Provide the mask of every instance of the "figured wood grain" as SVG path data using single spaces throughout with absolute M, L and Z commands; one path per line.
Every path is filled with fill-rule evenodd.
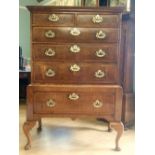
M 80 32 L 81 33 L 77 36 L 74 36 L 70 34 L 70 33 L 73 28 L 73 27 L 53 27 L 33 27 L 32 34 L 32 38 L 33 42 L 49 42 L 47 43 L 53 42 L 57 42 L 62 43 L 60 42 L 75 43 L 73 42 L 82 43 L 84 42 L 89 43 L 100 43 L 107 42 L 114 43 L 118 42 L 120 38 L 119 37 L 119 29 L 109 28 L 77 28 Z M 106 35 L 107 36 L 103 39 L 99 39 L 96 37 L 96 33 L 100 31 L 103 31 Z M 51 30 L 54 34 L 55 32 L 55 37 L 53 38 L 47 38 L 45 35 L 46 31 L 47 32 Z
M 111 120 L 116 121 L 121 119 L 121 116 L 115 115 L 113 114 L 117 113 L 121 113 L 116 111 L 117 109 L 121 109 L 122 104 L 121 100 L 122 96 L 122 89 L 120 86 L 116 85 L 85 85 L 87 84 L 81 85 L 73 85 L 67 84 L 64 85 L 58 84 L 55 85 L 51 84 L 50 85 L 44 84 L 41 85 L 35 84 L 29 86 L 29 89 L 33 89 L 32 97 L 33 99 L 33 110 L 35 114 L 39 114 L 38 117 L 39 119 L 41 115 L 53 116 L 58 115 L 63 116 L 76 116 L 80 117 L 80 115 L 83 116 L 95 116 L 93 117 L 102 116 L 112 116 Z M 97 100 L 103 102 L 103 106 L 100 108 L 94 108 L 93 106 L 93 102 Z M 69 96 L 71 93 L 75 93 L 79 95 L 79 99 L 77 100 L 71 100 L 70 101 Z M 57 104 L 53 107 L 48 107 L 46 104 L 49 99 L 51 99 Z M 36 116 L 35 119 L 37 119 Z
M 32 55 L 33 61 L 45 61 L 43 62 L 65 61 L 67 60 L 71 62 L 81 62 L 81 60 L 84 62 L 92 62 L 111 63 L 117 63 L 118 61 L 118 57 L 117 59 L 118 53 L 118 46 L 120 45 L 113 43 L 115 44 L 95 44 L 91 47 L 90 48 L 90 44 L 80 43 L 72 43 L 62 44 L 64 43 L 58 44 L 40 44 L 36 43 L 38 44 L 33 44 Z M 55 51 L 55 55 L 53 56 L 47 56 L 45 53 L 46 49 L 47 50 L 50 49 L 51 49 Z M 76 53 L 72 52 L 71 52 L 70 48 L 75 45 L 77 45 L 80 49 L 80 51 Z M 103 50 L 105 52 L 105 56 L 103 57 L 98 57 L 95 52 L 99 50 Z
M 64 113 L 71 114 L 86 114 L 99 115 L 97 114 L 104 115 L 102 114 L 112 115 L 114 114 L 114 110 L 115 104 L 114 105 L 115 99 L 115 93 L 107 93 L 97 92 L 97 89 L 95 92 L 91 92 L 91 93 L 87 91 L 87 92 L 74 91 L 71 89 L 66 90 L 68 91 L 63 92 L 57 91 L 53 91 L 49 93 L 41 92 L 35 92 L 34 95 L 34 112 L 36 113 L 40 113 L 47 114 L 47 113 L 51 114 L 55 114 L 59 113 L 64 114 Z M 76 93 L 79 97 L 79 99 L 75 100 L 71 100 L 69 99 L 69 95 L 73 93 Z M 101 107 L 97 108 L 94 107 L 93 104 L 96 100 L 98 100 L 104 104 Z M 49 107 L 48 108 L 47 103 L 50 99 L 55 102 L 56 105 L 53 107 Z
M 37 83 L 59 83 L 63 84 L 75 83 L 73 84 L 80 83 L 86 84 L 109 83 L 118 83 L 118 79 L 119 80 L 117 67 L 115 64 L 111 64 L 93 63 L 82 63 L 70 62 L 68 63 L 66 62 L 62 64 L 61 62 L 50 62 L 46 63 L 42 62 L 37 62 L 33 64 L 34 69 L 32 82 Z M 100 70 L 104 72 L 105 76 L 101 78 L 96 77 L 95 74 L 98 70 Z M 80 70 L 76 72 L 72 71 L 70 69 L 73 64 L 74 66 L 74 64 L 78 65 L 80 68 Z M 47 73 L 49 69 L 52 69 L 55 73 L 55 75 L 51 77 L 49 77 L 46 75 L 46 71 Z

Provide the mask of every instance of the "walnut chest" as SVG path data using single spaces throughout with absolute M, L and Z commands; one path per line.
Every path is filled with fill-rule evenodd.
M 33 127 L 36 121 L 39 121 L 41 126 L 41 118 L 46 117 L 59 116 L 74 117 L 88 116 L 106 119 L 117 132 L 116 143 L 116 150 L 119 150 L 118 141 L 123 131 L 123 125 L 121 122 L 122 100 L 121 74 L 121 54 L 120 50 L 121 36 L 121 26 L 122 8 L 93 8 L 71 7 L 37 7 L 29 6 L 28 8 L 31 13 L 31 66 L 32 70 L 31 77 L 31 83 L 27 89 L 28 93 L 27 98 L 27 119 L 24 125 L 24 132 L 28 140 L 28 144 L 24 148 L 29 149 L 31 145 L 29 134 L 29 130 Z

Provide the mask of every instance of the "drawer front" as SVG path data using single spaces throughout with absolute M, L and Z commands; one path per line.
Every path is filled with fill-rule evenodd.
M 81 61 L 85 62 L 89 61 L 94 62 L 117 62 L 118 45 L 116 44 L 112 44 L 108 45 L 104 44 L 94 44 L 91 48 L 89 44 L 62 44 L 58 45 L 54 44 L 53 45 L 49 44 L 44 44 L 40 45 L 38 44 L 34 44 L 33 46 L 33 50 L 32 54 L 33 56 L 33 60 L 40 61 L 63 61 L 67 60 L 72 61 Z
M 68 90 L 63 92 L 60 90 L 61 91 L 47 92 L 35 92 L 34 95 L 34 111 L 35 113 L 46 114 L 83 114 L 102 115 L 107 114 L 105 115 L 110 115 L 114 114 L 114 112 L 115 104 L 114 106 L 115 100 L 115 93 L 110 92 L 106 93 L 107 92 L 103 93 L 104 92 L 95 90 L 97 91 L 90 92 L 88 89 L 87 92 L 83 92 L 79 90 L 76 90 L 76 91 L 71 88 L 72 89 L 66 89 Z
M 77 17 L 77 26 L 90 27 L 101 27 L 112 28 L 116 28 L 120 26 L 120 16 L 118 15 L 108 15 L 97 13 L 93 14 L 95 13 L 91 13 L 89 14 L 78 14 Z
M 32 20 L 32 24 L 35 26 L 73 26 L 74 24 L 74 15 L 72 14 L 67 13 L 69 14 L 67 14 L 63 13 L 65 14 L 57 13 L 50 13 L 48 14 L 33 14 Z
M 98 42 L 98 43 L 103 42 L 118 42 L 119 40 L 119 30 L 117 29 L 107 28 L 75 28 L 69 27 L 63 28 L 65 27 L 59 28 L 53 28 L 55 27 L 48 28 L 34 27 L 33 30 L 32 41 L 35 42 L 58 42 L 56 43 L 65 42 L 73 42 L 71 43 L 78 42 Z
M 87 84 L 95 83 L 93 84 L 100 83 L 117 83 L 118 81 L 118 70 L 116 65 L 110 64 L 106 64 L 106 65 L 99 63 L 67 63 L 54 62 L 50 63 L 34 63 L 33 66 L 33 82 L 40 83 L 68 83 L 66 84 L 73 83 L 83 83 Z

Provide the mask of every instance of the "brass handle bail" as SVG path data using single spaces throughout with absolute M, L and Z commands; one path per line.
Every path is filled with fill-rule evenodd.
M 79 66 L 76 64 L 70 66 L 70 71 L 75 72 L 81 71 L 80 70 L 80 66 Z
M 51 31 L 53 30 L 49 30 L 45 32 L 45 37 L 48 38 L 55 38 L 55 32 Z
M 105 56 L 106 54 L 106 52 L 104 50 L 100 49 L 97 51 L 96 52 L 96 56 L 100 58 Z
M 100 78 L 101 78 L 105 77 L 105 72 L 101 70 L 97 70 L 95 73 L 95 77 Z
M 47 70 L 45 74 L 47 77 L 51 77 L 55 76 L 55 70 L 54 72 L 51 68 Z
M 69 93 L 69 99 L 72 100 L 78 100 L 79 99 L 79 95 L 75 93 L 71 93 L 70 95 Z
M 70 47 L 70 51 L 73 53 L 77 53 L 80 52 L 80 47 L 78 45 L 74 45 Z
M 75 36 L 79 36 L 80 34 L 80 30 L 76 28 L 72 28 L 70 32 L 71 35 Z
M 106 37 L 106 33 L 101 30 L 96 33 L 96 38 L 99 39 L 105 39 Z

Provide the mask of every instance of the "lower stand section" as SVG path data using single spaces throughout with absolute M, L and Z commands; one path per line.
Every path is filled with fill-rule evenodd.
M 124 130 L 124 126 L 122 122 L 110 122 L 109 126 L 108 127 L 111 132 L 112 127 L 117 133 L 115 143 L 115 149 L 116 151 L 120 151 L 121 150 L 119 146 L 119 141 L 122 135 Z M 37 121 L 26 121 L 23 126 L 24 133 L 27 139 L 27 144 L 25 146 L 25 150 L 29 150 L 31 147 L 31 141 L 30 130 L 35 126 L 36 122 Z M 41 131 L 42 127 L 41 117 L 38 121 L 38 131 Z
M 121 150 L 119 145 L 119 141 L 122 135 L 124 130 L 124 126 L 122 122 L 110 122 L 110 128 L 113 128 L 117 133 L 116 139 L 115 142 L 115 149 L 116 151 L 120 151 Z

